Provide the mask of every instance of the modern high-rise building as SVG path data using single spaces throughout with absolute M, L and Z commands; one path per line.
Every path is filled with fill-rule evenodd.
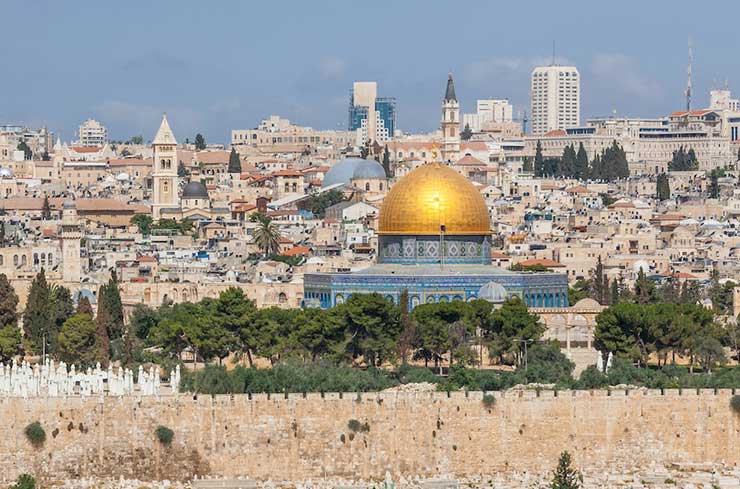
M 544 134 L 553 130 L 563 130 L 580 125 L 580 76 L 576 67 L 552 65 L 544 67 L 537 67 L 533 70 L 531 78 L 531 112 L 532 134 L 537 135 Z
M 508 99 L 485 99 L 481 100 L 477 100 L 477 111 L 473 114 L 463 114 L 462 127 L 468 126 L 474 132 L 481 132 L 487 124 L 496 123 L 511 123 L 513 120 L 513 106 L 509 103 Z
M 97 121 L 92 119 L 89 119 L 80 125 L 78 133 L 79 138 L 78 145 L 85 147 L 103 147 L 107 142 L 107 128 Z
M 377 82 L 355 82 L 350 92 L 348 127 L 349 131 L 355 131 L 357 135 L 357 144 L 362 145 L 367 141 L 383 142 L 392 139 L 395 129 L 396 107 L 395 97 L 377 97 Z

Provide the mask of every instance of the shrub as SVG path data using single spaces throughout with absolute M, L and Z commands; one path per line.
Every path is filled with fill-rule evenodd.
M 370 426 L 368 422 L 362 423 L 355 419 L 351 419 L 348 423 L 348 429 L 354 432 L 370 432 Z
M 18 477 L 15 484 L 8 489 L 36 489 L 36 482 L 34 477 L 28 474 L 23 474 Z
M 37 421 L 26 426 L 25 430 L 25 434 L 30 443 L 35 447 L 41 447 L 44 443 L 46 439 L 46 434 L 43 428 L 40 423 Z
M 172 441 L 174 437 L 174 432 L 170 429 L 164 426 L 158 426 L 155 431 L 156 435 L 158 439 L 161 444 L 167 446 L 171 445 Z
M 733 395 L 730 401 L 730 405 L 732 409 L 735 413 L 740 414 L 740 395 Z
M 485 394 L 482 399 L 482 402 L 485 407 L 490 409 L 495 403 L 495 397 L 491 394 Z

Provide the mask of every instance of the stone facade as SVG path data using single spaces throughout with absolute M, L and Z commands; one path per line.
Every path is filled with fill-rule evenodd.
M 574 454 L 575 463 L 585 471 L 622 467 L 634 469 L 674 463 L 724 464 L 735 468 L 740 461 L 740 416 L 730 409 L 731 391 L 626 391 L 560 392 L 509 391 L 495 394 L 495 403 L 488 409 L 482 402 L 483 393 L 422 393 L 316 394 L 235 396 L 99 397 L 56 399 L 0 399 L 0 419 L 4 420 L 4 435 L 0 440 L 0 483 L 7 483 L 26 471 L 49 481 L 90 477 L 150 480 L 183 480 L 198 476 L 246 477 L 258 480 L 300 480 L 334 478 L 382 480 L 387 470 L 394 477 L 468 477 L 488 474 L 544 473 L 552 470 L 562 449 Z M 25 426 L 38 420 L 48 434 L 44 447 L 34 449 L 24 436 Z M 171 447 L 161 446 L 154 433 L 159 424 L 175 431 Z M 369 426 L 368 432 L 349 430 L 348 423 L 354 419 Z

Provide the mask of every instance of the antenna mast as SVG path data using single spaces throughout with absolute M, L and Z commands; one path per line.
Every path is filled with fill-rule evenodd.
M 689 111 L 691 110 L 691 104 L 692 82 L 692 63 L 693 59 L 692 40 L 689 36 L 688 43 L 688 58 L 687 81 L 687 87 L 685 92 L 686 100 L 686 110 Z

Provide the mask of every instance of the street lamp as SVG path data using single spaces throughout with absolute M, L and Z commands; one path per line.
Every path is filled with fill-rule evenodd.
M 527 371 L 528 367 L 528 344 L 532 343 L 535 341 L 532 339 L 518 339 L 517 342 L 525 344 L 524 345 L 524 355 L 525 371 Z

